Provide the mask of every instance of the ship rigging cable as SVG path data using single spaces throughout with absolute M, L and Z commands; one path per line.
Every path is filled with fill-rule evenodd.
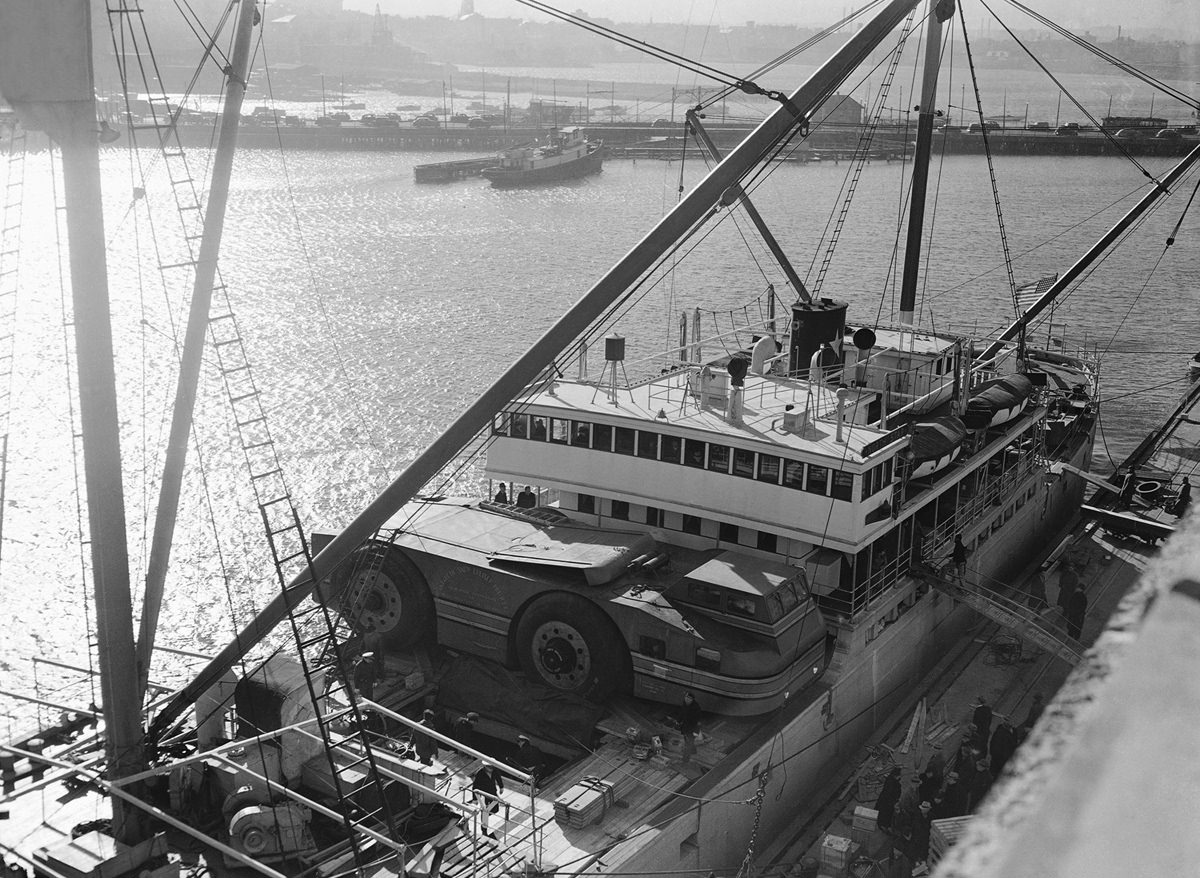
M 1005 226 L 992 153 L 989 142 L 987 125 L 985 121 L 973 56 L 970 46 L 965 16 L 960 9 L 960 23 L 980 124 L 980 133 L 982 138 L 999 230 L 1007 281 L 1015 315 L 1020 316 L 1020 308 L 1017 297 L 1016 284 L 1012 266 L 1012 258 Z

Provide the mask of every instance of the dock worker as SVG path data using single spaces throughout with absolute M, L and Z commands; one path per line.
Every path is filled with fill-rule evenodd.
M 982 753 L 987 751 L 987 747 L 990 737 L 993 714 L 991 707 L 987 704 L 983 696 L 979 695 L 976 700 L 971 722 L 976 726 L 976 734 L 972 744 L 974 748 Z
M 519 508 L 534 508 L 537 504 L 537 500 L 529 485 L 526 485 L 517 496 L 515 505 Z
M 419 761 L 426 765 L 431 765 L 434 757 L 438 751 L 438 742 L 430 735 L 414 729 L 413 743 Z M 436 722 L 436 715 L 434 710 L 425 708 L 420 726 L 431 730 L 435 728 Z
M 901 767 L 894 767 L 885 779 L 879 796 L 875 803 L 875 809 L 877 813 L 877 826 L 885 832 L 891 833 L 895 812 L 901 796 Z
M 493 767 L 485 764 L 479 768 L 473 777 L 472 784 L 472 793 L 480 808 L 481 827 L 484 835 L 490 838 L 496 837 L 489 829 L 489 815 L 494 814 L 499 810 L 499 794 L 504 790 L 503 777 L 501 773 Z
M 505 485 L 501 483 L 493 499 L 495 503 L 507 505 L 509 501 L 508 498 Z
M 476 749 L 475 740 L 475 727 L 480 715 L 472 711 L 460 716 L 454 720 L 451 736 L 468 748 Z
M 962 541 L 961 534 L 955 534 L 954 543 L 951 556 L 953 574 L 956 581 L 959 585 L 963 584 L 967 563 L 968 551 Z
M 689 691 L 683 694 L 683 702 L 678 715 L 682 740 L 682 762 L 687 764 L 696 751 L 696 736 L 699 732 L 699 724 L 701 709 L 693 694 Z
M 1131 505 L 1137 484 L 1137 472 L 1136 467 L 1131 467 L 1125 478 L 1120 491 L 1120 500 L 1126 506 Z
M 535 786 L 539 781 L 544 770 L 543 757 L 527 735 L 521 734 L 518 738 L 518 749 L 516 759 L 517 767 L 529 774 L 532 778 Z
M 1069 636 L 1077 641 L 1080 637 L 1088 603 L 1086 594 L 1082 588 L 1076 588 L 1069 598 L 1065 611 L 1066 630 Z
M 1190 493 L 1191 487 L 1189 478 L 1185 476 L 1174 503 L 1169 511 L 1177 517 L 1183 517 L 1187 510 L 1190 504 Z
M 377 681 L 378 671 L 375 653 L 369 651 L 363 653 L 355 664 L 353 669 L 352 680 L 354 688 L 359 697 L 369 700 L 374 700 L 374 688 Z

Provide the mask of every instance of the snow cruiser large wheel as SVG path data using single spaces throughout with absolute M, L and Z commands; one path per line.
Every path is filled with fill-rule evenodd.
M 384 646 L 399 649 L 414 645 L 432 634 L 436 613 L 432 595 L 424 576 L 411 560 L 400 550 L 377 545 L 361 549 L 339 567 L 330 578 L 330 587 L 326 590 L 325 599 L 336 598 L 340 610 L 357 632 L 380 634 Z
M 522 669 L 532 680 L 597 701 L 603 700 L 626 683 L 629 676 L 629 657 L 614 623 L 599 609 L 583 598 L 568 594 L 550 594 L 538 598 L 521 617 L 516 633 L 516 649 Z

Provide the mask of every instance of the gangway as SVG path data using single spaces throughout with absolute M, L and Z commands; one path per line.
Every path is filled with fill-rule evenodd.
M 971 607 L 978 612 L 1001 625 L 1023 640 L 1066 662 L 1073 667 L 1082 660 L 1083 648 L 1079 643 L 1061 632 L 1038 613 L 1015 600 L 992 590 L 976 586 L 968 586 L 933 570 L 925 570 L 923 576 L 934 588 Z

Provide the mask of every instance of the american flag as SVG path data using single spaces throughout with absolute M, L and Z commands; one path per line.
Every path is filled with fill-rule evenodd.
M 1015 291 L 1015 299 L 1019 312 L 1023 314 L 1057 281 L 1058 277 L 1057 273 L 1050 276 L 1046 276 L 1036 281 L 1017 287 Z

